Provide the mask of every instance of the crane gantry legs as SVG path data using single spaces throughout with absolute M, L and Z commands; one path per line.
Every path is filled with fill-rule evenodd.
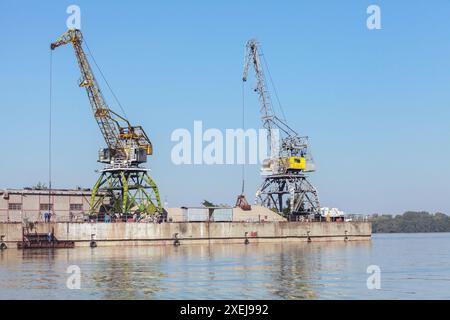
M 256 194 L 257 199 L 256 200 L 259 204 L 270 209 L 275 209 L 280 214 L 288 218 L 301 215 L 303 216 L 317 214 L 320 212 L 320 204 L 317 192 L 313 185 L 309 182 L 306 176 L 302 174 L 282 174 L 280 175 L 271 175 L 266 177 Z
M 102 204 L 109 198 L 112 205 L 113 212 L 120 213 L 131 213 L 137 211 L 141 213 L 152 214 L 159 213 L 161 206 L 161 202 L 157 186 L 148 173 L 146 168 L 130 168 L 122 169 L 103 169 L 99 178 L 92 191 L 90 206 L 90 210 L 93 214 L 99 212 Z M 104 192 L 99 193 L 100 190 Z

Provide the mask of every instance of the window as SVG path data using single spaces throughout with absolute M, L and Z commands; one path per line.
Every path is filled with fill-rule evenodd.
M 83 209 L 83 205 L 81 204 L 70 204 L 70 210 L 73 211 L 82 211 Z
M 53 209 L 53 204 L 40 204 L 40 210 L 43 211 L 52 211 Z
M 22 204 L 20 203 L 9 203 L 8 208 L 9 210 L 20 211 L 22 210 Z

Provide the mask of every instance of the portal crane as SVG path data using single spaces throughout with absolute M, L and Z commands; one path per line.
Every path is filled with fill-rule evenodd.
M 249 69 L 252 64 L 255 73 L 256 85 L 254 90 L 258 95 L 262 123 L 267 132 L 269 158 L 263 161 L 262 173 L 264 180 L 256 194 L 257 202 L 269 208 L 275 208 L 280 214 L 292 216 L 316 214 L 320 214 L 320 204 L 316 190 L 307 179 L 306 173 L 315 171 L 314 163 L 308 148 L 308 137 L 302 137 L 287 124 L 285 120 L 281 119 L 275 114 L 270 94 L 268 89 L 263 66 L 261 62 L 261 54 L 260 45 L 256 39 L 247 41 L 243 75 L 243 82 L 247 81 Z M 290 199 L 285 209 L 284 195 Z
M 70 29 L 50 45 L 52 50 L 67 44 L 72 44 L 81 74 L 79 86 L 85 88 L 87 93 L 94 116 L 106 143 L 107 147 L 100 150 L 98 161 L 106 165 L 93 189 L 90 204 L 91 213 L 104 210 L 108 211 L 107 206 L 102 206 L 107 195 L 111 201 L 109 209 L 120 213 L 128 213 L 132 210 L 147 214 L 162 213 L 161 203 L 157 186 L 149 175 L 148 170 L 140 165 L 147 162 L 147 155 L 153 155 L 152 143 L 141 126 L 132 126 L 129 121 L 109 108 L 98 85 L 82 46 L 83 38 L 81 31 L 77 29 Z M 99 194 L 98 190 L 106 190 Z

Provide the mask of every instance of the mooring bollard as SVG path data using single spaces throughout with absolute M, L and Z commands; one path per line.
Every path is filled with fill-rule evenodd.
M 175 246 L 179 246 L 181 244 L 178 238 L 178 233 L 175 233 L 173 237 L 174 237 L 174 240 L 173 245 Z
M 244 244 L 247 245 L 250 243 L 250 242 L 248 238 L 248 232 L 244 232 L 246 233 L 244 234 L 245 238 Z
M 91 236 L 90 247 L 93 248 L 97 247 L 97 244 L 95 240 L 94 241 L 95 234 L 91 234 Z
M 4 242 L 4 237 L 6 236 L 2 235 L 0 237 L 0 250 L 3 250 L 7 249 L 7 246 Z
M 310 231 L 307 231 L 307 242 L 311 242 L 312 241 L 310 235 Z
M 345 234 L 344 241 L 348 241 L 348 234 L 347 236 L 348 231 L 346 230 L 345 229 Z

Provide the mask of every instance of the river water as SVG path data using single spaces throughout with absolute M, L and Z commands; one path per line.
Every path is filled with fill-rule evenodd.
M 21 251 L 11 248 L 0 253 L 0 299 L 450 299 L 450 233 L 432 233 L 428 234 L 374 234 L 372 241 L 353 242 L 289 243 L 190 245 L 173 246 L 108 247 Z M 370 282 L 372 289 L 368 289 L 367 280 L 370 276 L 374 281 Z M 375 274 L 367 273 L 368 266 L 375 270 Z M 80 284 L 80 289 L 69 289 L 67 282 L 71 288 Z

